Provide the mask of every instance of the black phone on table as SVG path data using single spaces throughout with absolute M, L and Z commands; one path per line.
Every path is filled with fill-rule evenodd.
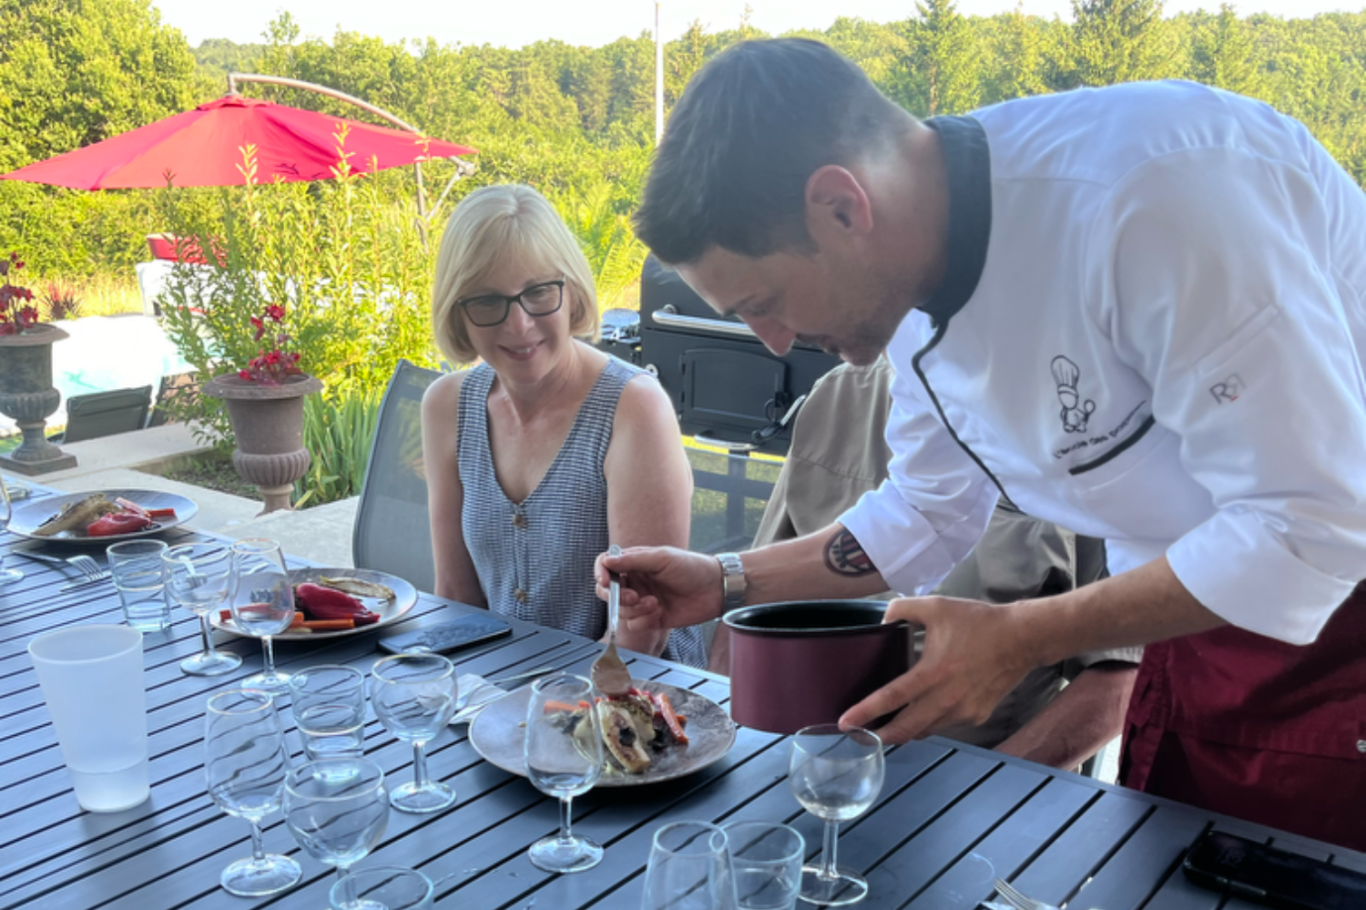
M 464 614 L 459 618 L 380 638 L 376 644 L 379 648 L 392 654 L 419 651 L 443 653 L 473 646 L 511 634 L 512 628 L 507 622 L 489 613 Z
M 1198 837 L 1187 852 L 1183 865 L 1186 876 L 1202 886 L 1277 907 L 1293 910 L 1361 910 L 1366 907 L 1366 874 L 1279 849 L 1238 836 L 1211 830 Z

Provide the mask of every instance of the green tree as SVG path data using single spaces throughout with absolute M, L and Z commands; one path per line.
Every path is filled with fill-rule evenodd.
M 957 12 L 954 0 L 926 0 L 916 4 L 917 17 L 909 21 L 906 32 L 909 53 L 905 61 L 901 95 L 914 112 L 930 116 L 965 112 L 976 107 L 980 99 L 982 71 L 978 42 L 971 23 Z
M 1066 84 L 1060 87 L 1109 85 L 1132 81 L 1158 79 L 1172 75 L 1175 69 L 1176 43 L 1167 22 L 1162 19 L 1162 0 L 1071 0 L 1075 19 L 1069 34 L 1069 67 L 1062 77 Z
M 1251 28 L 1239 19 L 1230 3 L 1222 3 L 1218 16 L 1193 26 L 1190 77 L 1196 80 L 1248 96 L 1261 96 L 1266 88 L 1266 80 L 1259 60 Z

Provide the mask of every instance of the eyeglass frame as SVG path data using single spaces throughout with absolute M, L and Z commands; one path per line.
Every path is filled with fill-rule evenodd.
M 567 282 L 566 277 L 532 284 L 515 295 L 505 295 L 493 293 L 477 295 L 457 300 L 456 303 L 469 321 L 471 325 L 482 328 L 496 327 L 506 321 L 511 312 L 511 306 L 515 301 L 529 317 L 536 318 L 552 315 L 563 309 L 564 297 L 564 289 Z M 524 295 L 549 286 L 556 286 L 559 292 L 557 303 L 553 309 L 535 314 L 528 309 L 523 299 Z M 475 322 L 467 306 L 473 301 L 500 299 L 503 304 L 503 315 L 494 322 L 484 323 Z

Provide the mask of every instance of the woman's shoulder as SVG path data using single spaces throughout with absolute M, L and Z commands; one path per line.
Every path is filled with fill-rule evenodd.
M 434 381 L 425 391 L 422 398 L 422 408 L 424 416 L 449 415 L 453 420 L 459 403 L 460 390 L 470 370 L 461 370 L 455 372 L 443 374 Z

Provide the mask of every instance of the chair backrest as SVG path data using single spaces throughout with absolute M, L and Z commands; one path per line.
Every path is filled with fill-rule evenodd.
M 434 566 L 428 514 L 427 487 L 422 458 L 421 401 L 424 392 L 441 373 L 401 360 L 384 394 L 358 505 L 353 532 L 353 560 L 356 567 L 385 571 L 403 578 L 422 591 L 431 592 L 434 587 Z
M 151 402 L 152 390 L 151 385 L 138 388 L 130 388 L 72 396 L 66 403 L 67 423 L 62 439 L 64 444 L 143 429 L 146 425 Z
M 687 453 L 693 472 L 694 486 L 689 547 L 694 551 L 712 553 L 743 550 L 750 547 L 781 468 L 781 461 L 689 447 Z

